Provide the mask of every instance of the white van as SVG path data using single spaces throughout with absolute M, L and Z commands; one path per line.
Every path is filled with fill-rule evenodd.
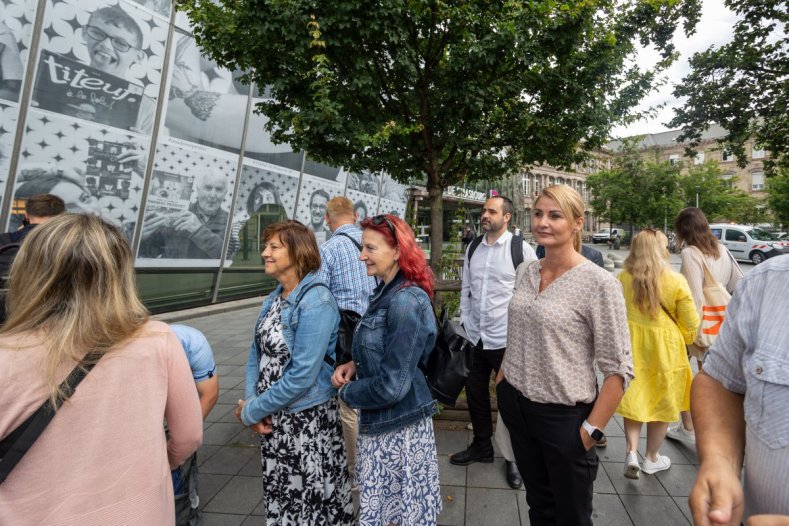
M 709 226 L 713 234 L 720 240 L 737 261 L 747 261 L 758 264 L 769 258 L 780 255 L 789 254 L 789 241 L 778 240 L 776 236 L 760 228 L 733 224 L 714 224 Z

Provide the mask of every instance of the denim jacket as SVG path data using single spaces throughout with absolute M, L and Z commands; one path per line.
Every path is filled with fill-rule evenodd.
M 257 343 L 256 335 L 257 327 L 282 291 L 281 284 L 265 299 L 254 329 L 246 371 L 245 404 L 241 416 L 245 425 L 251 425 L 274 413 L 283 410 L 293 413 L 321 404 L 335 395 L 336 390 L 331 384 L 333 369 L 324 359 L 326 354 L 334 361 L 339 318 L 339 312 L 335 299 L 327 287 L 320 285 L 307 291 L 297 304 L 292 303 L 298 300 L 302 290 L 314 282 L 321 282 L 313 272 L 306 276 L 281 304 L 281 321 L 284 340 L 290 352 L 290 359 L 286 364 L 281 378 L 260 395 L 256 395 L 256 388 L 259 376 L 259 356 L 261 351 Z
M 437 412 L 437 406 L 432 397 L 423 372 L 418 367 L 420 362 L 425 365 L 436 340 L 435 316 L 428 295 L 420 288 L 407 282 L 400 271 L 389 284 L 380 284 L 375 290 L 367 310 L 358 323 L 353 342 L 353 358 L 357 367 L 357 379 L 341 388 L 339 395 L 350 407 L 360 409 L 359 432 L 363 434 L 377 434 L 404 427 Z

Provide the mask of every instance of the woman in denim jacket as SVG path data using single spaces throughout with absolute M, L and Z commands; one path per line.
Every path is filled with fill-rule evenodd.
M 368 309 L 357 325 L 353 343 L 353 361 L 338 367 L 332 378 L 333 385 L 340 387 L 339 395 L 349 406 L 360 410 L 356 468 L 356 481 L 360 491 L 360 524 L 434 525 L 441 508 L 438 466 L 432 417 L 438 410 L 419 364 L 424 365 L 435 343 L 436 325 L 430 299 L 433 293 L 432 274 L 410 228 L 396 216 L 387 213 L 361 222 L 363 230 L 361 259 L 367 266 L 367 272 L 381 281 L 370 300 Z
M 286 221 L 268 226 L 263 232 L 265 271 L 279 282 L 279 286 L 266 298 L 255 326 L 246 373 L 246 400 L 239 400 L 236 416 L 246 425 L 261 435 L 264 499 L 268 524 L 351 525 L 353 512 L 342 431 L 335 391 L 331 384 L 339 313 L 335 300 L 327 287 L 314 275 L 320 265 L 320 258 L 314 234 L 297 221 Z

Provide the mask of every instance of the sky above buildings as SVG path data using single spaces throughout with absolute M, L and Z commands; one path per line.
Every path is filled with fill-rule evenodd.
M 666 125 L 674 116 L 673 108 L 681 106 L 682 101 L 675 98 L 672 94 L 674 87 L 690 72 L 688 60 L 694 53 L 705 50 L 712 46 L 718 47 L 730 41 L 733 33 L 733 27 L 737 16 L 725 6 L 723 0 L 702 0 L 702 15 L 694 34 L 688 37 L 679 29 L 674 38 L 674 43 L 681 56 L 665 73 L 666 83 L 644 99 L 639 107 L 641 109 L 666 104 L 663 108 L 657 111 L 654 117 L 625 126 L 615 127 L 612 131 L 612 138 L 619 138 L 637 135 L 662 132 L 671 129 Z M 643 67 L 652 66 L 657 61 L 658 55 L 653 49 L 642 49 L 638 57 L 639 64 Z

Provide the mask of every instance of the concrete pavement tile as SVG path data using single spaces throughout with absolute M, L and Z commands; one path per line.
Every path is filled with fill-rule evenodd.
M 244 400 L 244 390 L 240 389 L 232 389 L 225 392 L 219 396 L 217 403 L 222 404 L 228 404 L 237 405 L 239 399 Z
M 622 427 L 616 420 L 612 418 L 606 426 L 604 430 L 604 434 L 608 437 L 625 437 L 624 432 Z
M 668 496 L 666 491 L 654 475 L 647 475 L 642 472 L 639 479 L 634 480 L 624 477 L 623 471 L 624 467 L 624 463 L 604 462 L 603 465 L 616 491 L 620 496 L 625 494 L 640 495 Z
M 592 518 L 594 524 L 609 526 L 631 526 L 632 522 L 619 496 L 607 494 L 593 494 L 593 509 Z
M 199 449 L 197 454 L 198 462 L 198 466 L 202 465 L 206 461 L 214 454 L 220 450 L 221 446 L 215 445 L 201 445 Z
M 635 526 L 654 526 L 659 523 L 662 526 L 687 526 L 689 523 L 678 506 L 671 497 L 666 496 L 662 497 L 656 496 L 632 495 L 621 495 L 621 499 Z
M 241 524 L 241 526 L 260 526 L 265 522 L 261 520 L 261 517 L 257 516 L 247 516 Z
M 452 465 L 449 461 L 449 457 L 446 455 L 439 455 L 438 458 L 440 481 L 441 485 L 458 486 L 465 486 L 467 482 L 467 467 Z
M 203 513 L 203 526 L 240 526 L 245 519 L 245 515 L 224 514 L 216 513 Z
M 219 375 L 220 379 L 224 376 L 228 375 L 238 367 L 234 364 L 220 364 L 216 366 L 216 373 Z
M 510 526 L 519 524 L 520 518 L 517 499 L 519 493 L 509 489 L 505 490 L 481 488 L 467 488 L 466 495 L 466 526 Z
M 462 486 L 456 486 L 446 485 L 442 483 L 441 487 L 442 507 L 442 512 L 438 515 L 437 524 L 444 526 L 465 526 L 466 488 Z
M 213 423 L 221 421 L 222 417 L 229 413 L 233 415 L 238 404 L 216 404 L 211 411 L 207 416 L 205 420 L 206 423 Z
M 469 436 L 469 432 L 464 430 L 460 431 L 436 430 L 435 433 L 436 437 L 437 451 L 438 455 L 449 455 L 463 450 L 470 444 Z
M 235 411 L 237 406 L 234 406 L 232 410 L 229 411 L 222 416 L 217 420 L 218 422 L 229 423 L 235 423 L 239 424 L 239 422 L 235 415 Z
M 234 389 L 244 391 L 246 381 L 245 377 L 239 376 L 229 376 L 221 377 L 221 375 L 219 379 L 220 387 L 220 392 L 223 393 L 229 390 Z
M 207 473 L 236 475 L 253 457 L 257 457 L 259 462 L 259 451 L 257 448 L 245 447 L 233 447 L 225 446 L 200 467 L 201 472 Z
M 674 501 L 680 509 L 687 520 L 692 523 L 693 522 L 692 517 L 692 513 L 688 502 L 688 498 L 684 497 L 672 497 Z
M 512 490 L 506 481 L 505 466 L 505 462 L 503 458 L 496 458 L 493 463 L 476 463 L 472 464 L 467 467 L 467 486 L 470 487 L 503 489 Z
M 673 464 L 668 470 L 656 473 L 655 475 L 671 497 L 685 497 L 689 496 L 690 491 L 698 473 L 698 469 L 692 465 L 685 465 Z
M 519 511 L 520 521 L 521 526 L 527 526 L 531 524 L 528 512 L 529 508 L 528 504 L 526 500 L 526 491 L 522 492 L 518 492 L 517 499 Z
M 219 358 L 215 357 L 216 363 L 220 364 L 237 365 L 235 366 L 241 365 L 245 363 L 249 356 L 249 346 L 247 343 L 247 349 L 243 350 L 239 349 L 238 351 L 221 355 Z
M 626 451 L 626 441 L 624 437 L 617 437 L 607 437 L 607 447 L 600 447 L 596 448 L 598 456 L 601 462 L 624 462 Z
M 244 516 L 250 514 L 259 502 L 262 497 L 262 485 L 260 477 L 249 477 L 235 476 L 229 481 L 205 507 L 206 512 L 242 514 Z
M 209 445 L 224 445 L 230 443 L 237 434 L 243 429 L 246 429 L 239 423 L 214 423 L 207 427 L 204 431 L 203 443 Z
M 253 516 L 265 516 L 266 514 L 266 510 L 263 499 L 262 496 L 260 500 L 254 509 L 251 514 Z
M 601 464 L 598 467 L 597 477 L 594 483 L 593 491 L 596 493 L 607 494 L 615 494 L 616 491 L 607 473 Z
M 247 476 L 251 476 L 262 477 L 262 463 L 259 448 L 255 448 L 256 453 L 244 466 L 239 472 L 238 475 Z
M 200 508 L 203 509 L 225 485 L 229 482 L 232 477 L 225 475 L 219 475 L 198 473 L 198 494 L 200 501 Z

